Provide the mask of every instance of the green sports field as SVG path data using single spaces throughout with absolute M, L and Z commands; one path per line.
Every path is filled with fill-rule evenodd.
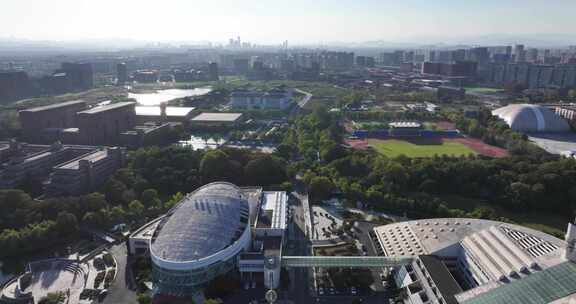
M 367 143 L 380 153 L 389 157 L 396 157 L 400 155 L 404 155 L 408 157 L 417 158 L 433 157 L 435 155 L 466 156 L 472 154 L 478 154 L 471 149 L 463 144 L 457 142 L 437 140 L 432 142 L 424 140 L 403 140 L 389 139 L 385 140 L 375 139 L 369 139 Z

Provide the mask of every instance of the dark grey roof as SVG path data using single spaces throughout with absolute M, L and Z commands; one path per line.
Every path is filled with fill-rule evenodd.
M 97 114 L 111 110 L 112 110 L 124 107 L 128 107 L 130 106 L 135 107 L 136 103 L 134 102 L 118 102 L 120 103 L 115 103 L 103 106 L 100 106 L 89 109 L 78 113 L 78 115 L 88 115 Z
M 455 295 L 462 292 L 461 288 L 455 280 L 447 268 L 439 259 L 434 256 L 423 255 L 419 257 L 422 262 L 434 282 L 434 283 L 448 304 L 458 304 L 458 302 L 455 298 Z
M 75 101 L 70 101 L 59 103 L 43 106 L 32 108 L 22 110 L 21 112 L 38 112 L 56 109 L 69 106 L 78 104 L 82 104 L 85 105 L 85 101 L 81 100 L 73 100 Z
M 212 183 L 201 188 L 185 198 L 158 227 L 157 236 L 151 244 L 152 253 L 162 259 L 175 262 L 183 262 L 196 260 L 210 256 L 232 245 L 242 234 L 248 224 L 249 210 L 248 202 L 242 198 L 240 189 L 229 183 Z

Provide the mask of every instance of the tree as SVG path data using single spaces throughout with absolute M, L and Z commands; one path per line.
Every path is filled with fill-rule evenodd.
M 139 201 L 137 200 L 133 200 L 128 206 L 128 211 L 132 219 L 136 220 L 141 219 L 141 218 L 144 213 L 145 208 L 143 204 Z
M 147 209 L 148 208 L 158 207 L 161 205 L 161 201 L 158 197 L 158 191 L 154 189 L 147 189 L 142 192 L 141 199 L 141 201 Z
M 124 198 L 124 193 L 127 189 L 126 185 L 114 178 L 110 178 L 106 184 L 105 187 L 106 198 L 108 202 L 110 202 L 114 204 L 121 204 L 125 203 Z
M 64 236 L 73 234 L 77 233 L 79 229 L 78 225 L 78 221 L 75 215 L 64 211 L 58 214 L 56 222 L 56 228 L 59 233 L 59 234 Z
M 49 293 L 38 302 L 38 304 L 58 304 L 63 303 L 65 299 L 65 295 L 61 292 L 57 292 L 55 293 Z
M 309 185 L 309 189 L 310 193 L 315 200 L 324 200 L 329 198 L 334 188 L 332 181 L 328 178 L 324 176 L 317 176 L 312 178 Z
M 118 224 L 119 223 L 124 222 L 127 216 L 126 211 L 120 206 L 114 206 L 110 211 L 111 222 L 114 224 Z
M 206 183 L 222 180 L 232 181 L 241 180 L 242 170 L 241 165 L 237 162 L 231 161 L 227 153 L 221 150 L 213 150 L 205 153 L 200 163 L 200 172 L 203 178 Z
M 137 300 L 139 304 L 152 304 L 152 300 L 151 296 L 145 293 L 139 293 L 137 296 Z
M 244 169 L 246 180 L 248 184 L 264 186 L 280 184 L 286 180 L 286 174 L 285 170 L 286 164 L 280 159 L 276 157 L 268 155 L 264 155 L 248 162 Z

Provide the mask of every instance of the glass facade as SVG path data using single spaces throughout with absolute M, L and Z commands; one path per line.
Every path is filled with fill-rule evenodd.
M 237 263 L 237 256 L 235 256 L 228 260 L 215 263 L 209 266 L 197 269 L 184 271 L 170 270 L 164 269 L 153 264 L 153 273 L 152 271 L 155 292 L 162 294 L 175 296 L 179 297 L 192 296 L 202 290 L 206 284 L 218 276 L 227 273 L 236 267 Z

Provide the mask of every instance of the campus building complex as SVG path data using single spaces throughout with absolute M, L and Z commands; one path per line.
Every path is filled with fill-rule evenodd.
M 24 139 L 30 143 L 41 144 L 49 144 L 57 141 L 73 145 L 105 145 L 124 146 L 134 148 L 151 144 L 162 144 L 166 136 L 176 124 L 188 123 L 194 108 L 170 107 L 163 105 L 159 107 L 136 107 L 136 102 L 125 102 L 102 104 L 97 106 L 89 107 L 85 101 L 78 100 L 22 110 L 18 114 L 22 126 Z
M 218 182 L 206 185 L 189 194 L 166 215 L 149 223 L 131 235 L 128 242 L 129 253 L 133 255 L 148 254 L 152 260 L 154 288 L 155 294 L 183 297 L 193 296 L 200 303 L 203 298 L 202 291 L 206 284 L 218 276 L 236 269 L 243 273 L 264 273 L 266 285 L 275 288 L 279 285 L 281 249 L 286 228 L 287 196 L 285 192 L 266 192 L 259 188 L 240 188 L 228 183 Z
M 90 146 L 64 145 L 57 143 L 50 145 L 34 145 L 13 141 L 8 142 L 0 142 L 0 189 L 15 188 L 25 183 L 37 183 L 42 185 L 46 196 L 77 195 L 84 194 L 95 190 L 104 183 L 107 178 L 123 165 L 125 154 L 124 150 L 119 148 L 101 148 Z
M 415 256 L 414 260 L 410 263 L 393 270 L 395 281 L 406 293 L 405 303 L 417 304 L 426 303 L 498 304 L 513 303 L 568 303 L 576 298 L 576 264 L 574 264 L 574 243 L 576 239 L 575 226 L 570 223 L 566 242 L 541 232 L 520 226 L 501 222 L 473 219 L 449 218 L 410 221 L 377 227 L 373 232 L 379 252 L 384 256 Z

